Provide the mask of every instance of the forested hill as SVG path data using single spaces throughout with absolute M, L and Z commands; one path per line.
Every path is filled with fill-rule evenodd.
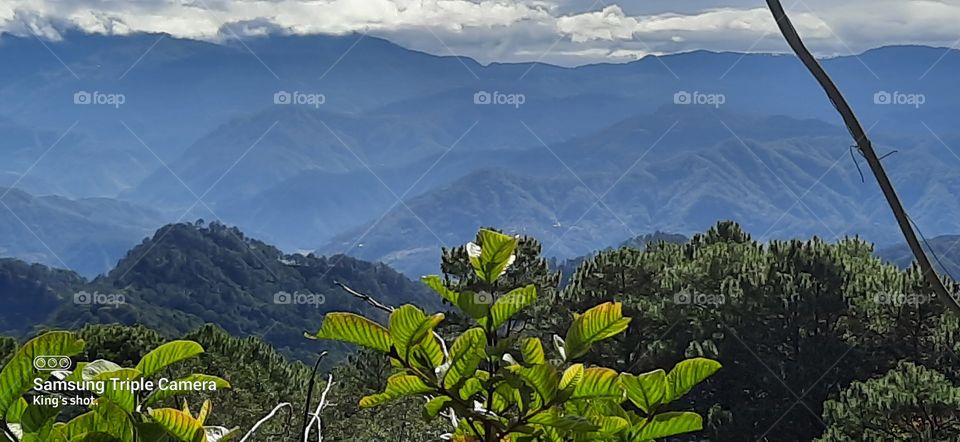
M 207 225 L 199 223 L 166 225 L 128 253 L 111 272 L 90 282 L 74 273 L 11 260 L 0 261 L 0 300 L 15 312 L 0 321 L 0 330 L 21 334 L 38 325 L 73 328 L 92 323 L 142 324 L 170 336 L 179 336 L 206 323 L 218 324 L 231 334 L 260 336 L 289 355 L 307 356 L 313 342 L 303 339 L 303 332 L 317 328 L 324 313 L 331 310 L 368 311 L 367 306 L 334 285 L 341 282 L 392 304 L 415 302 L 420 305 L 429 305 L 434 302 L 419 282 L 413 282 L 385 265 L 366 262 L 340 255 L 328 257 L 288 255 L 274 247 L 246 236 L 238 229 L 215 223 Z

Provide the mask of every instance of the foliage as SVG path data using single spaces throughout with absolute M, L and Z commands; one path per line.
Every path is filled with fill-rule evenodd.
M 446 318 L 443 313 L 428 315 L 414 305 L 405 305 L 393 311 L 386 327 L 362 316 L 349 313 L 327 313 L 318 332 L 307 337 L 348 342 L 389 355 L 394 370 L 383 392 L 361 398 L 360 408 L 373 408 L 404 397 L 426 396 L 425 413 L 431 417 L 443 415 L 455 422 L 454 441 L 517 441 L 606 440 L 645 441 L 701 430 L 701 417 L 695 413 L 670 411 L 661 413 L 662 407 L 678 399 L 720 368 L 720 364 L 702 357 L 681 362 L 668 373 L 661 370 L 637 375 L 574 362 L 595 344 L 625 331 L 631 319 L 623 317 L 620 303 L 602 303 L 574 317 L 564 339 L 555 335 L 552 341 L 560 363 L 548 362 L 542 341 L 535 337 L 518 339 L 505 324 L 537 300 L 537 286 L 503 287 L 499 281 L 516 259 L 517 239 L 489 230 L 479 231 L 480 244 L 470 243 L 465 248 L 476 279 L 463 292 L 447 287 L 439 276 L 424 277 L 424 282 L 475 324 L 447 345 L 434 330 Z
M 838 399 L 827 401 L 824 406 L 824 420 L 828 426 L 820 440 L 841 442 L 866 441 L 921 441 L 926 442 L 960 440 L 960 386 L 950 382 L 943 374 L 908 362 L 903 362 L 883 376 L 863 382 L 857 381 L 841 392 Z
M 171 408 L 151 408 L 164 400 L 198 389 L 213 390 L 230 388 L 230 384 L 222 378 L 198 373 L 171 380 L 157 379 L 154 387 L 136 386 L 136 382 L 151 380 L 168 367 L 203 353 L 203 348 L 197 342 L 182 340 L 165 343 L 147 353 L 134 368 L 124 368 L 113 362 L 101 359 L 90 362 L 78 362 L 72 370 L 42 370 L 35 361 L 53 356 L 61 358 L 76 356 L 82 352 L 86 343 L 73 332 L 51 331 L 31 339 L 18 349 L 0 373 L 0 426 L 7 441 L 61 441 L 98 440 L 126 442 L 176 440 L 186 442 L 203 442 L 228 441 L 238 431 L 204 424 L 211 408 L 210 402 L 206 400 L 197 416 L 191 415 L 185 401 L 182 410 Z M 64 409 L 89 404 L 89 410 L 65 422 L 57 420 Z M 27 401 L 32 396 L 42 396 L 42 401 Z

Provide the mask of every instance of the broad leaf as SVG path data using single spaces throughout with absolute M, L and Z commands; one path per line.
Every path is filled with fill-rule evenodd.
M 201 345 L 192 341 L 179 340 L 166 343 L 153 350 L 143 357 L 135 368 L 142 373 L 143 377 L 148 378 L 159 372 L 165 368 L 173 364 L 196 356 L 204 352 Z
M 391 376 L 387 381 L 387 385 L 384 392 L 362 398 L 359 404 L 361 408 L 370 408 L 405 396 L 429 393 L 435 391 L 427 385 L 417 376 L 400 373 Z
M 447 396 L 439 396 L 431 399 L 425 404 L 425 408 L 426 414 L 430 417 L 434 417 L 438 415 L 446 405 L 448 403 L 452 401 L 453 399 Z
M 562 390 L 574 389 L 579 383 L 583 377 L 584 371 L 584 365 L 579 363 L 570 366 L 564 371 L 559 384 L 559 388 Z
M 391 312 L 389 320 L 389 330 L 391 338 L 399 356 L 405 361 L 409 361 L 411 349 L 421 341 L 444 319 L 444 315 L 439 313 L 429 317 L 424 314 L 420 309 L 412 305 L 405 305 Z
M 600 367 L 592 367 L 584 370 L 582 378 L 575 388 L 571 399 L 587 399 L 608 398 L 619 399 L 623 397 L 623 387 L 620 383 L 618 373 L 612 369 Z
M 421 281 L 433 290 L 444 299 L 454 305 L 458 305 L 460 293 L 448 289 L 439 276 L 435 275 L 431 275 L 429 276 L 422 276 Z
M 521 352 L 525 363 L 529 365 L 544 364 L 546 363 L 545 353 L 540 339 L 535 337 L 531 337 L 521 341 Z
M 638 375 L 626 374 L 621 374 L 621 381 L 626 390 L 628 399 L 635 405 L 646 413 L 653 413 L 663 403 L 667 395 L 666 374 L 661 368 L 657 370 Z
M 645 441 L 663 438 L 702 430 L 702 417 L 696 413 L 690 412 L 669 412 L 656 415 L 650 419 L 646 419 L 637 424 L 632 428 L 630 441 Z
M 507 367 L 508 370 L 516 375 L 534 390 L 542 399 L 544 403 L 550 403 L 556 397 L 559 387 L 560 377 L 556 370 L 556 368 L 548 364 L 542 364 L 529 367 L 518 366 L 520 365 Z
M 479 254 L 475 244 L 468 244 L 467 249 L 469 258 L 476 274 L 483 281 L 492 284 L 502 275 L 515 258 L 514 253 L 518 242 L 516 238 L 486 229 L 481 229 L 478 235 L 481 243 Z
M 622 317 L 622 303 L 609 302 L 593 307 L 582 314 L 576 316 L 568 331 L 564 340 L 567 359 L 572 359 L 585 354 L 593 343 L 609 338 L 625 331 L 631 319 Z
M 153 409 L 149 410 L 150 417 L 166 431 L 181 441 L 186 442 L 206 442 L 206 432 L 202 425 L 195 419 L 189 415 L 179 410 L 168 408 L 162 409 Z
M 496 300 L 491 309 L 489 317 L 493 321 L 489 326 L 490 329 L 496 329 L 503 325 L 512 317 L 516 314 L 534 303 L 537 298 L 537 293 L 536 286 L 532 285 L 512 290 L 505 295 Z
M 665 401 L 663 402 L 668 403 L 680 398 L 687 393 L 695 386 L 718 371 L 721 367 L 720 363 L 713 360 L 702 358 L 695 358 L 686 360 L 680 362 L 667 374 L 666 379 L 667 388 Z
M 34 367 L 34 359 L 39 356 L 58 356 L 69 357 L 80 353 L 84 347 L 84 341 L 80 339 L 73 333 L 69 332 L 56 331 L 42 334 L 26 343 L 16 351 L 0 373 L 0 416 L 5 416 L 8 409 L 25 393 L 31 389 L 35 377 L 47 378 L 47 374 L 39 374 Z
M 386 328 L 364 317 L 352 313 L 334 312 L 325 315 L 319 331 L 313 336 L 306 334 L 305 336 L 312 339 L 325 339 L 351 343 L 383 352 L 389 354 L 391 347 L 391 337 Z
M 473 375 L 482 359 L 485 357 L 486 335 L 483 329 L 479 328 L 472 328 L 465 332 L 455 340 L 450 350 L 450 367 L 443 378 L 443 384 L 445 388 L 451 389 L 458 384 L 461 380 L 465 380 Z
M 104 385 L 104 390 L 102 396 L 115 404 L 127 413 L 132 413 L 136 406 L 136 397 L 137 393 L 130 388 L 130 383 L 121 381 L 132 381 L 142 378 L 142 373 L 136 369 L 126 368 L 111 372 L 101 373 L 93 378 L 94 381 L 103 381 Z

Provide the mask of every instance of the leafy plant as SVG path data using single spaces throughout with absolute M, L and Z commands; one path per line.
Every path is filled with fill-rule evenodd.
M 387 354 L 396 371 L 387 379 L 385 391 L 360 399 L 361 408 L 376 407 L 407 396 L 426 396 L 425 415 L 430 418 L 442 415 L 449 418 L 455 430 L 447 437 L 461 442 L 538 441 L 647 441 L 702 430 L 702 418 L 694 412 L 662 410 L 720 369 L 720 364 L 704 357 L 682 361 L 668 372 L 661 370 L 635 375 L 577 362 L 594 344 L 624 332 L 631 321 L 622 315 L 622 304 L 608 301 L 575 316 L 564 337 L 553 335 L 554 358 L 548 358 L 542 341 L 535 337 L 519 338 L 510 320 L 537 300 L 536 286 L 502 287 L 501 277 L 516 258 L 517 239 L 489 230 L 480 230 L 479 244 L 471 243 L 466 246 L 473 271 L 479 281 L 474 290 L 457 291 L 447 287 L 438 275 L 422 278 L 426 285 L 472 320 L 474 326 L 453 339 L 449 345 L 435 330 L 445 317 L 441 312 L 430 316 L 414 305 L 405 305 L 392 311 L 387 327 L 353 313 L 328 313 L 317 333 L 306 337 L 352 343 Z
M 194 341 L 174 341 L 161 345 L 144 356 L 134 368 L 125 368 L 106 360 L 77 363 L 73 371 L 39 371 L 34 362 L 38 356 L 72 357 L 83 351 L 85 342 L 72 332 L 57 331 L 43 334 L 29 341 L 17 350 L 0 374 L 0 426 L 3 430 L 2 440 L 28 442 L 119 441 L 123 442 L 176 440 L 186 442 L 225 442 L 236 436 L 238 430 L 203 425 L 211 409 L 210 401 L 205 401 L 196 417 L 191 414 L 185 401 L 182 410 L 170 408 L 150 408 L 164 400 L 202 388 L 214 387 L 218 389 L 229 388 L 230 384 L 223 379 L 205 374 L 193 374 L 167 382 L 163 388 L 135 388 L 134 383 L 149 380 L 169 366 L 200 355 L 204 349 Z M 57 421 L 62 411 L 61 404 L 75 405 L 70 399 L 91 395 L 89 411 L 64 422 Z M 49 400 L 29 401 L 25 398 L 41 395 Z

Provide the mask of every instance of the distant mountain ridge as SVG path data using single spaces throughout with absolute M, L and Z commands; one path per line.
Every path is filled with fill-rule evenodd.
M 79 200 L 95 195 L 147 207 L 160 215 L 145 228 L 113 229 L 110 247 L 100 244 L 105 233 L 75 235 L 64 216 L 36 217 L 30 229 L 85 240 L 65 246 L 72 250 L 110 250 L 95 259 L 65 257 L 58 243 L 49 246 L 66 264 L 90 275 L 109 269 L 123 251 L 162 224 L 187 219 L 217 219 L 287 250 L 318 250 L 389 262 L 414 275 L 432 265 L 426 253 L 444 242 L 467 240 L 482 219 L 556 241 L 564 225 L 597 230 L 587 234 L 574 229 L 555 255 L 568 258 L 612 244 L 639 232 L 673 228 L 682 233 L 701 230 L 717 219 L 735 219 L 757 233 L 775 237 L 839 234 L 846 230 L 880 237 L 892 228 L 870 184 L 861 186 L 847 156 L 850 142 L 829 103 L 795 58 L 781 55 L 696 52 L 646 58 L 627 64 L 602 64 L 568 68 L 532 63 L 482 65 L 468 58 L 433 56 L 364 35 L 269 36 L 216 44 L 156 34 L 113 36 L 68 32 L 57 42 L 0 34 L 0 70 L 0 186 L 13 184 L 32 195 L 60 195 Z M 885 151 L 901 152 L 885 160 L 917 222 L 933 235 L 956 232 L 956 168 L 943 145 L 956 146 L 960 137 L 950 116 L 960 113 L 960 52 L 943 48 L 889 47 L 823 61 Z M 22 234 L 0 240 L 3 255 L 50 263 L 51 253 Z M 921 107 L 875 104 L 876 93 L 927 94 Z M 430 202 L 446 189 L 460 196 L 459 206 L 430 220 Z M 123 94 L 122 107 L 74 103 L 75 93 Z M 273 101 L 281 93 L 320 94 L 325 99 L 318 107 Z M 475 102 L 486 93 L 524 97 L 522 106 Z M 404 225 L 403 238 L 386 245 L 382 223 Z M 723 105 L 701 106 L 681 100 L 686 96 L 724 96 Z M 578 224 L 577 219 L 627 171 L 620 184 Z M 480 213 L 482 197 L 506 203 L 490 213 Z M 431 226 L 428 230 L 410 216 L 407 205 Z M 479 183 L 487 170 L 499 184 Z M 457 187 L 480 184 L 483 194 Z
M 361 312 L 378 315 L 364 303 L 343 292 L 334 282 L 340 282 L 376 297 L 383 302 L 395 305 L 413 302 L 423 306 L 436 306 L 436 301 L 419 282 L 413 282 L 386 266 L 343 256 L 322 257 L 285 254 L 271 246 L 247 237 L 236 228 L 215 224 L 186 223 L 165 226 L 129 252 L 112 271 L 91 281 L 67 271 L 29 265 L 16 260 L 0 260 L 0 301 L 15 311 L 23 310 L 22 314 L 7 316 L 0 323 L 0 329 L 23 334 L 42 326 L 73 328 L 88 323 L 142 324 L 175 337 L 207 323 L 215 323 L 236 336 L 258 335 L 288 354 L 302 358 L 310 355 L 312 342 L 303 338 L 303 333 L 317 328 L 325 312 L 333 310 Z

